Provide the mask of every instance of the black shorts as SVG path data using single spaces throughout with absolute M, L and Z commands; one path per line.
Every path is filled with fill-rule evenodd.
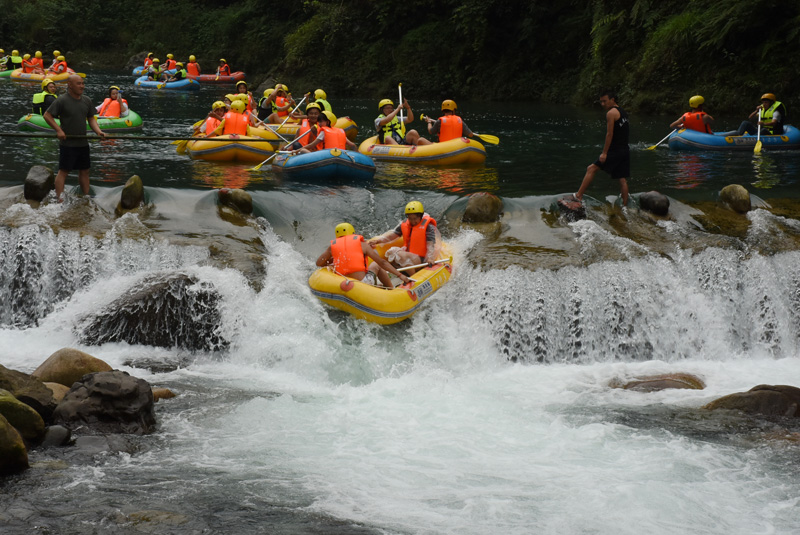
M 81 147 L 64 146 L 60 144 L 59 157 L 59 169 L 68 171 L 77 170 L 84 170 L 90 168 L 90 150 L 89 145 Z
M 605 163 L 602 163 L 598 160 L 593 163 L 604 171 L 610 174 L 612 179 L 616 179 L 629 178 L 630 174 L 630 151 L 628 150 L 608 152 Z

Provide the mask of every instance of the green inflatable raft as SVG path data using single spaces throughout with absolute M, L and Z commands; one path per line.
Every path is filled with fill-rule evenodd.
M 113 133 L 137 131 L 142 130 L 142 119 L 135 111 L 129 111 L 128 116 L 117 118 L 97 118 L 98 125 L 103 132 Z M 42 115 L 30 113 L 24 116 L 18 121 L 18 129 L 25 131 L 44 132 L 53 131 L 45 121 Z M 87 121 L 87 131 L 91 130 Z M 56 121 L 60 123 L 57 118 Z

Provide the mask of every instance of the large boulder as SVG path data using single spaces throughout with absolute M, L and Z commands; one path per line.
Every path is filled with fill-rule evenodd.
M 218 190 L 218 200 L 221 205 L 231 208 L 244 215 L 248 215 L 252 214 L 253 210 L 252 196 L 247 192 L 241 189 L 221 188 L 223 189 Z
M 0 412 L 4 417 L 19 433 L 27 443 L 35 444 L 41 441 L 44 436 L 45 428 L 44 422 L 40 414 L 31 407 L 15 398 L 11 393 L 6 390 L 0 390 Z
M 693 375 L 684 373 L 671 373 L 658 375 L 639 377 L 624 381 L 618 378 L 613 379 L 609 384 L 610 387 L 645 392 L 650 392 L 668 389 L 694 389 L 701 390 L 705 388 L 704 382 L 699 378 Z
M 31 374 L 43 382 L 55 382 L 70 387 L 83 376 L 89 373 L 113 370 L 111 366 L 103 361 L 77 349 L 69 348 L 62 348 L 54 353 Z
M 43 383 L 46 387 L 52 391 L 52 396 L 55 401 L 55 405 L 60 402 L 69 390 L 71 388 L 64 385 L 58 383 L 50 382 Z M 55 408 L 54 404 L 53 410 Z
M 751 200 L 749 192 L 741 185 L 733 184 L 724 187 L 720 192 L 720 200 L 734 211 L 740 214 L 744 214 L 751 210 Z
M 91 373 L 75 383 L 56 409 L 53 418 L 55 423 L 65 425 L 73 429 L 79 426 L 87 426 L 89 434 L 102 433 L 115 433 L 146 434 L 153 431 L 156 423 L 154 409 L 154 402 L 151 387 L 145 380 L 133 377 L 122 371 Z
M 29 467 L 27 451 L 25 444 L 19 432 L 0 414 L 0 476 L 13 474 L 21 472 Z
M 39 379 L 30 375 L 15 370 L 11 370 L 0 365 L 0 388 L 8 391 L 16 398 L 20 401 L 30 406 L 38 412 L 44 420 L 49 420 L 58 401 L 54 397 L 52 391 Z
M 24 199 L 34 201 L 41 202 L 54 187 L 54 181 L 55 177 L 53 172 L 50 168 L 40 165 L 36 165 L 31 167 L 26 177 L 24 184 Z
M 99 312 L 82 319 L 79 335 L 83 343 L 95 345 L 111 342 L 125 342 L 132 344 L 172 348 L 177 347 L 193 350 L 212 351 L 226 348 L 230 343 L 219 334 L 222 315 L 218 303 L 221 297 L 211 284 L 201 283 L 195 276 L 179 273 L 149 277 L 142 281 Z
M 748 414 L 770 416 L 800 417 L 800 388 L 786 385 L 759 385 L 746 392 L 734 393 L 715 400 L 702 407 L 711 410 L 725 409 L 741 411 Z
M 502 200 L 495 195 L 487 192 L 479 192 L 471 195 L 468 200 L 465 212 L 462 218 L 462 222 L 467 223 L 493 223 L 499 220 L 503 212 L 504 205 Z
M 669 211 L 670 202 L 668 196 L 656 191 L 651 191 L 640 194 L 638 198 L 639 205 L 641 209 L 652 213 L 659 216 L 667 216 Z
M 133 175 L 128 180 L 124 186 L 121 195 L 120 202 L 116 208 L 117 215 L 121 215 L 129 211 L 136 209 L 144 203 L 144 187 L 141 178 L 137 175 Z

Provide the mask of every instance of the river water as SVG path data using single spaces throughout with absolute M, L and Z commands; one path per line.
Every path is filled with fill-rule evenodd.
M 605 133 L 602 110 L 559 108 L 519 102 L 458 103 L 471 129 L 500 136 L 481 169 L 433 169 L 382 163 L 370 184 L 311 184 L 281 180 L 269 170 L 193 161 L 163 140 L 93 142 L 92 201 L 75 196 L 76 176 L 69 177 L 67 203 L 32 209 L 20 201 L 24 176 L 32 164 L 56 165 L 56 141 L 0 137 L 0 272 L 0 364 L 29 373 L 60 347 L 77 347 L 179 396 L 157 403 L 158 431 L 109 451 L 74 448 L 34 450 L 31 470 L 0 482 L 0 521 L 3 533 L 348 533 L 392 534 L 793 533 L 800 531 L 800 425 L 705 412 L 699 407 L 718 397 L 764 383 L 800 386 L 800 154 L 684 154 L 646 148 L 665 136 L 672 117 L 632 117 L 632 194 L 657 189 L 672 198 L 670 219 L 658 219 L 613 205 L 617 184 L 599 174 L 587 195 L 588 219 L 572 223 L 559 216 L 554 201 L 578 188 L 586 165 L 596 158 Z M 410 320 L 391 327 L 374 326 L 323 306 L 311 295 L 306 282 L 336 223 L 347 219 L 368 236 L 395 226 L 407 201 L 421 200 L 454 250 L 455 276 Z M 218 293 L 221 322 L 215 334 L 230 342 L 208 351 L 124 343 L 82 344 L 81 321 L 154 275 L 187 273 Z M 115 82 L 145 120 L 144 136 L 182 135 L 224 91 L 210 86 L 188 95 L 135 90 L 128 74 L 102 73 L 87 78 L 87 95 L 99 103 L 105 87 Z M 610 380 L 684 371 L 703 378 L 706 389 L 645 393 L 608 388 Z M 499 224 L 459 225 L 468 193 L 493 192 L 506 203 Z M 35 86 L 0 80 L 2 132 L 12 132 L 26 110 Z M 213 191 L 222 186 L 246 188 L 254 197 L 254 219 L 220 216 Z M 150 206 L 138 214 L 114 216 L 122 184 L 134 173 L 143 178 Z M 759 209 L 740 217 L 718 206 L 718 190 L 734 182 L 749 188 Z M 365 138 L 378 101 L 329 96 L 336 114 L 353 117 Z M 418 89 L 403 88 L 415 111 L 434 114 L 437 106 Z M 741 117 L 716 117 L 720 128 L 735 128 Z

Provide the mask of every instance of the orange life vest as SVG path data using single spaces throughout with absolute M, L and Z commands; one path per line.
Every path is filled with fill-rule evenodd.
M 22 65 L 23 73 L 32 73 L 36 65 L 35 61 L 31 60 L 30 61 L 24 60 L 23 61 Z
M 325 133 L 323 141 L 323 149 L 332 149 L 336 148 L 344 150 L 346 149 L 346 134 L 343 129 L 334 127 L 320 127 Z
M 219 75 L 222 76 L 222 75 L 229 76 L 231 73 L 229 65 L 227 63 L 219 67 Z
M 149 67 L 153 63 L 151 58 L 147 57 L 144 61 L 144 66 L 145 68 Z
M 221 121 L 215 117 L 212 116 L 207 118 L 205 125 L 206 127 L 205 131 L 207 137 L 212 137 L 215 135 L 214 132 L 219 125 Z
M 119 103 L 116 99 L 112 100 L 113 99 L 107 97 L 103 102 L 99 110 L 98 111 L 98 115 L 102 117 L 120 117 L 121 113 L 121 107 Z M 123 98 L 123 102 L 127 105 L 127 101 Z
M 164 69 L 167 70 L 175 69 L 176 67 L 176 60 L 172 59 L 167 59 L 164 66 Z
M 286 97 L 278 96 L 275 100 L 276 106 L 279 108 L 286 105 L 290 102 Z M 287 109 L 282 111 L 278 111 L 278 117 L 284 117 L 290 114 L 288 107 Z
M 304 137 L 300 137 L 308 131 L 311 130 L 311 126 L 308 121 L 308 119 L 303 119 L 299 130 L 296 138 L 301 145 L 308 145 L 316 139 L 316 136 L 313 132 Z M 313 151 L 320 150 L 320 145 L 318 145 L 309 150 Z M 320 129 L 319 125 L 315 125 L 317 133 Z
M 44 62 L 43 58 L 34 58 L 32 61 L 43 71 L 44 69 Z
M 424 259 L 427 254 L 427 242 L 426 238 L 427 228 L 429 224 L 437 225 L 435 220 L 429 216 L 425 215 L 417 226 L 412 228 L 407 218 L 401 225 L 401 229 L 404 243 L 407 251 L 417 255 Z
M 356 272 L 366 272 L 366 261 L 361 244 L 364 240 L 363 236 L 359 235 L 348 235 L 331 241 L 331 250 L 334 269 L 342 275 L 347 276 Z
M 688 112 L 683 115 L 682 120 L 683 127 L 685 128 L 707 133 L 714 133 L 709 126 L 703 122 L 703 117 L 707 115 L 705 112 L 699 111 L 701 112 Z
M 67 71 L 67 65 L 66 61 L 59 61 L 61 62 L 57 62 L 52 68 L 51 71 L 55 73 L 63 73 Z
M 186 69 L 189 75 L 193 76 L 197 76 L 200 75 L 200 70 L 199 65 L 195 62 L 188 62 L 186 66 Z
M 240 113 L 230 111 L 225 114 L 224 119 L 225 123 L 223 129 L 223 135 L 230 134 L 247 135 L 247 130 L 249 125 L 249 121 L 248 117 Z
M 458 138 L 462 136 L 463 126 L 463 122 L 461 118 L 455 115 L 446 115 L 439 118 L 440 122 L 439 138 L 439 142 L 443 142 Z

